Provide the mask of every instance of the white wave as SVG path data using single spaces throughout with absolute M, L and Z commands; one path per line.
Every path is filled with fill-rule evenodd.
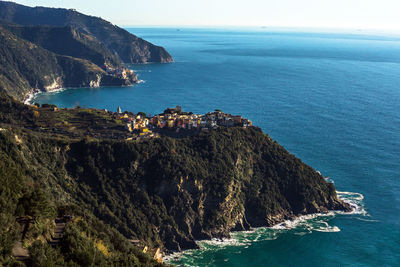
M 242 246 L 247 244 L 233 238 L 226 238 L 224 239 L 215 239 L 199 241 L 195 242 L 199 245 L 200 248 L 205 247 L 217 247 L 236 246 Z
M 357 220 L 368 222 L 379 222 L 379 220 L 369 219 L 367 219 L 363 217 L 356 217 Z
M 296 235 L 303 236 L 311 233 L 311 231 L 307 231 L 309 232 L 299 232 L 293 233 Z
M 241 242 L 241 243 L 248 244 L 255 242 L 270 240 L 274 240 L 278 238 L 278 232 L 274 231 L 267 227 L 262 227 L 258 228 L 255 228 L 249 231 L 245 231 L 233 232 L 231 234 L 231 238 L 232 238 Z
M 136 83 L 141 84 L 147 82 L 144 80 L 138 80 L 138 82 Z
M 50 91 L 42 91 L 28 94 L 28 97 L 25 99 L 24 104 L 31 105 L 32 105 L 36 97 L 37 96 L 41 94 L 48 94 L 50 95 L 59 93 L 72 88 L 56 88 L 58 89 L 53 89 Z
M 364 198 L 364 196 L 360 193 L 351 192 L 347 192 L 337 191 L 337 194 L 340 196 L 350 196 L 355 199 L 359 200 L 363 200 Z
M 333 217 L 335 214 L 334 210 L 330 212 L 324 213 L 318 213 L 300 216 L 294 219 L 288 220 L 285 221 L 269 228 L 279 230 L 286 230 L 295 228 L 299 226 L 304 226 L 304 222 L 305 223 L 310 220 L 321 217 Z
M 331 226 L 326 222 L 325 221 L 321 221 L 320 223 L 320 227 L 316 227 L 315 229 L 312 229 L 319 232 L 339 232 L 341 231 L 339 227 L 335 226 Z
M 31 103 L 35 95 L 36 94 L 30 93 L 29 93 L 27 98 L 25 99 L 24 104 L 26 105 L 30 105 L 33 103 Z
M 51 94 L 56 94 L 64 91 L 68 89 L 72 89 L 70 88 L 57 88 L 59 89 L 55 89 L 50 91 L 44 92 L 40 92 L 36 94 L 44 94 L 42 93 Z
M 197 243 L 201 250 L 190 250 L 169 255 L 163 258 L 165 262 L 170 263 L 178 262 L 181 258 L 190 259 L 196 255 L 201 255 L 202 252 L 212 250 L 212 251 L 223 249 L 226 247 L 241 247 L 245 248 L 250 246 L 253 242 L 258 242 L 278 239 L 279 235 L 285 232 L 292 231 L 296 235 L 303 236 L 311 233 L 315 231 L 318 232 L 333 233 L 342 231 L 339 227 L 334 225 L 330 225 L 329 221 L 337 215 L 361 215 L 361 218 L 355 217 L 359 219 L 374 222 L 367 217 L 371 217 L 365 209 L 363 201 L 364 197 L 361 193 L 349 192 L 342 192 L 338 191 L 337 194 L 340 199 L 351 206 L 354 209 L 350 212 L 336 211 L 332 211 L 325 213 L 319 213 L 300 216 L 291 220 L 287 220 L 271 227 L 262 227 L 244 231 L 231 233 L 231 238 L 227 239 L 214 239 L 206 241 L 198 241 Z
M 171 254 L 167 255 L 162 258 L 164 263 L 165 262 L 168 263 L 174 261 L 175 259 L 175 261 L 180 259 L 186 255 L 189 255 L 195 251 L 196 250 L 185 250 L 187 251 L 179 252 L 175 252 Z
M 315 229 L 315 231 L 324 232 L 339 232 L 341 231 L 339 227 L 335 226 L 331 227 L 323 228 L 319 229 Z
M 336 213 L 341 214 L 356 214 L 365 216 L 369 216 L 368 212 L 366 210 L 363 202 L 364 198 L 364 197 L 361 193 L 351 192 L 345 192 L 337 191 L 337 194 L 340 199 L 344 202 L 350 205 L 353 209 L 351 212 L 343 212 L 339 211 Z

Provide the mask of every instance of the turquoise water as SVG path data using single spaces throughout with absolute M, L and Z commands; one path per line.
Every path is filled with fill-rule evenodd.
M 353 34 L 283 32 L 262 30 L 184 29 L 141 29 L 129 29 L 145 39 L 166 47 L 176 60 L 173 64 L 132 65 L 144 82 L 133 87 L 66 90 L 62 92 L 38 95 L 34 101 L 53 103 L 63 107 L 84 106 L 115 110 L 119 104 L 123 110 L 142 111 L 153 114 L 158 113 L 166 108 L 180 104 L 185 110 L 202 113 L 218 108 L 233 114 L 243 114 L 302 160 L 333 179 L 338 190 L 355 194 L 341 193 L 342 197 L 359 206 L 357 212 L 349 215 L 335 214 L 303 220 L 297 224 L 291 223 L 271 229 L 263 228 L 250 232 L 234 233 L 232 239 L 224 242 L 201 242 L 202 249 L 181 254 L 170 260 L 177 265 L 226 266 L 400 266 L 400 38 L 393 36 L 380 36 Z

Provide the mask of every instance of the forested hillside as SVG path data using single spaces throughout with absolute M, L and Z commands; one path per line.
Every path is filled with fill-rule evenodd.
M 119 68 L 123 66 L 117 55 L 112 53 L 98 41 L 91 36 L 80 32 L 70 26 L 61 27 L 43 26 L 25 26 L 6 24 L 3 26 L 14 34 L 21 38 L 31 42 L 54 53 L 88 60 L 100 67 L 107 65 L 114 68 Z
M 112 54 L 116 54 L 125 63 L 165 62 L 172 62 L 173 60 L 169 53 L 163 48 L 150 43 L 109 22 L 97 17 L 85 15 L 76 11 L 71 9 L 36 7 L 29 7 L 10 2 L 0 1 L 0 21 L 22 25 L 46 25 L 58 27 L 70 26 L 85 34 L 92 36 L 105 45 L 110 50 Z
M 35 90 L 47 91 L 63 87 L 90 87 L 104 85 L 126 85 L 138 80 L 134 74 L 127 79 L 115 77 L 106 73 L 105 71 L 95 64 L 87 60 L 64 55 L 59 55 L 18 37 L 0 25 L 0 91 L 4 91 L 18 100 L 23 100 L 27 95 Z
M 35 262 L 50 260 L 62 265 L 69 261 L 83 266 L 92 263 L 109 265 L 124 262 L 131 265 L 136 262 L 157 264 L 137 250 L 147 245 L 152 252 L 157 248 L 171 251 L 197 247 L 195 240 L 229 236 L 230 231 L 248 229 L 252 227 L 268 226 L 299 215 L 332 210 L 350 210 L 349 206 L 337 198 L 335 188 L 313 169 L 302 162 L 257 128 L 222 128 L 194 136 L 178 139 L 164 137 L 145 140 L 141 142 L 98 138 L 73 138 L 59 134 L 39 133 L 38 115 L 42 108 L 25 106 L 3 95 L 1 99 L 0 134 L 0 183 L 5 186 L 0 188 L 0 209 L 1 253 L 3 262 L 12 262 L 11 249 L 21 238 L 30 251 L 30 257 L 26 263 L 31 265 Z M 54 219 L 66 215 L 72 216 L 72 220 L 67 222 L 64 236 L 54 248 L 49 245 L 54 227 Z M 24 228 L 16 221 L 20 221 L 29 222 L 29 227 Z M 135 245 L 129 244 L 128 239 L 135 240 Z
M 123 63 L 172 62 L 172 58 L 164 48 L 152 44 L 100 18 L 85 15 L 70 9 L 37 7 L 33 8 L 6 1 L 0 1 L 0 90 L 5 92 L 21 101 L 27 100 L 31 94 L 44 91 L 51 91 L 62 88 L 74 87 L 124 86 L 138 83 L 137 74 L 125 67 Z

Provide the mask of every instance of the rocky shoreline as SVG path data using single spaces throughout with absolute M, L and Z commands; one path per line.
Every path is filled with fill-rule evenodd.
M 135 73 L 127 68 L 124 64 L 155 63 L 166 63 L 173 62 L 171 55 L 162 47 L 150 43 L 102 19 L 82 14 L 73 10 L 38 7 L 33 8 L 20 5 L 10 2 L 0 2 L 0 9 L 4 12 L 0 13 L 0 46 L 4 49 L 0 50 L 0 59 L 5 63 L 0 66 L 0 73 L 3 77 L 0 81 L 0 90 L 20 101 L 27 103 L 37 91 L 53 91 L 62 88 L 70 88 L 112 86 L 126 86 L 140 82 Z M 48 21 L 49 17 L 54 18 L 55 21 Z
M 280 229 L 284 228 L 289 229 L 296 225 L 296 222 L 309 220 L 318 217 L 322 217 L 331 215 L 342 214 L 352 214 L 357 208 L 351 203 L 347 202 L 345 200 L 338 198 L 338 199 L 341 204 L 337 209 L 332 209 L 332 210 L 323 208 L 319 211 L 311 213 L 292 215 L 288 216 L 284 214 L 277 215 L 272 218 L 266 223 L 255 226 L 250 226 L 246 219 L 238 224 L 233 228 L 221 234 L 207 236 L 206 238 L 195 238 L 194 243 L 185 248 L 183 246 L 181 251 L 171 250 L 164 250 L 165 256 L 166 258 L 176 253 L 180 253 L 189 250 L 196 249 L 200 249 L 197 242 L 210 241 L 215 240 L 223 243 L 226 240 L 232 239 L 231 234 L 237 232 L 244 232 L 253 231 L 257 229 L 263 228 L 276 229 Z
M 70 89 L 89 88 L 98 88 L 110 86 L 123 87 L 132 86 L 132 85 L 141 83 L 142 81 L 137 78 L 136 74 L 133 73 L 133 77 L 134 78 L 125 80 L 127 84 L 115 83 L 116 84 L 110 83 L 102 84 L 101 81 L 96 83 L 90 82 L 92 83 L 88 84 L 92 86 L 69 86 L 71 87 L 57 86 L 52 88 L 48 88 L 43 90 L 37 89 L 32 89 L 29 93 L 25 95 L 21 102 L 22 102 L 27 105 L 29 105 L 33 104 L 32 102 L 36 95 L 43 93 L 54 93 L 59 92 Z
M 224 246 L 224 244 L 228 245 L 232 244 L 236 244 L 237 242 L 231 235 L 235 233 L 245 233 L 254 232 L 263 229 L 280 230 L 284 229 L 289 230 L 295 228 L 299 224 L 319 217 L 323 217 L 339 215 L 350 215 L 356 213 L 363 213 L 365 212 L 362 208 L 350 201 L 346 199 L 338 198 L 344 205 L 344 210 L 330 210 L 323 212 L 313 213 L 301 215 L 293 216 L 289 218 L 284 219 L 281 221 L 276 221 L 275 224 L 256 227 L 251 227 L 247 229 L 239 230 L 231 230 L 228 237 L 214 237 L 207 239 L 201 239 L 195 240 L 197 247 L 193 248 L 185 249 L 181 251 L 177 251 L 165 250 L 162 258 L 163 262 L 169 263 L 175 259 L 179 259 L 183 254 L 196 250 L 201 249 L 200 243 L 205 242 L 211 242 Z M 340 231 L 340 229 L 334 228 L 328 232 L 333 232 Z

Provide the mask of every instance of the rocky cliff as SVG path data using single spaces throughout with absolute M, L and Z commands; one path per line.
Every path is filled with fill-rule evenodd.
M 127 78 L 121 78 L 110 75 L 97 65 L 87 60 L 54 53 L 26 40 L 22 39 L 0 26 L 0 90 L 4 91 L 19 100 L 24 100 L 28 94 L 37 91 L 49 91 L 65 87 L 96 87 L 104 85 L 128 85 L 137 82 L 137 78 L 135 74 L 131 72 L 127 72 Z
M 68 87 L 89 87 L 129 85 L 138 82 L 137 76 L 125 67 L 122 63 L 171 62 L 172 58 L 164 48 L 156 46 L 100 18 L 85 15 L 73 10 L 38 7 L 33 8 L 16 4 L 11 2 L 0 1 L 0 89 L 19 100 L 25 100 L 32 92 L 47 91 Z
M 349 210 L 348 206 L 338 199 L 333 184 L 326 182 L 323 177 L 310 167 L 303 163 L 258 129 L 228 128 L 213 131 L 209 133 L 182 139 L 161 138 L 140 143 L 110 142 L 81 142 L 70 144 L 67 154 L 66 170 L 76 181 L 82 197 L 90 206 L 105 205 L 93 211 L 98 217 L 111 222 L 122 233 L 153 244 L 162 245 L 171 250 L 178 250 L 198 247 L 194 240 L 228 237 L 231 230 L 246 230 L 252 227 L 269 226 L 297 216 L 331 210 Z
M 46 25 L 60 27 L 70 26 L 76 29 L 80 32 L 94 37 L 99 42 L 109 49 L 112 54 L 116 54 L 122 62 L 127 63 L 166 62 L 173 62 L 172 58 L 164 48 L 154 45 L 140 38 L 113 24 L 98 17 L 88 16 L 71 9 L 36 7 L 33 8 L 10 2 L 0 1 L 0 21 L 22 25 Z

